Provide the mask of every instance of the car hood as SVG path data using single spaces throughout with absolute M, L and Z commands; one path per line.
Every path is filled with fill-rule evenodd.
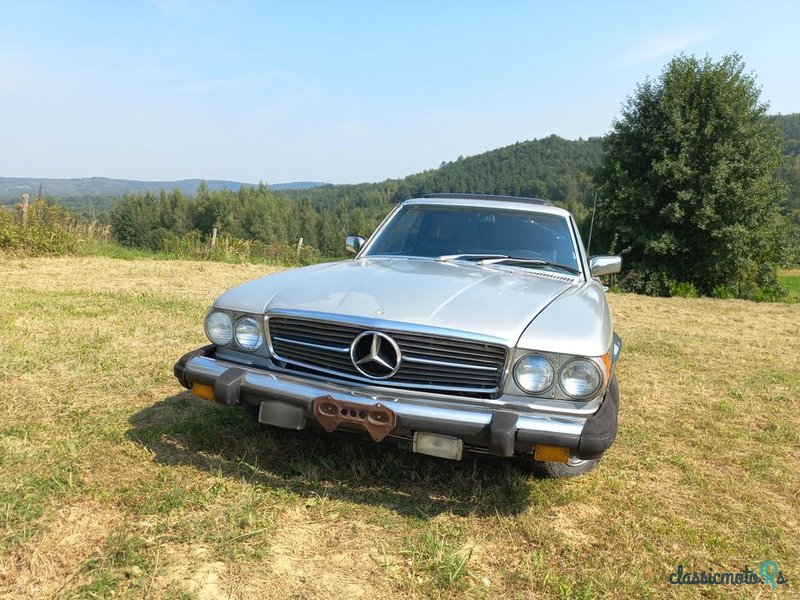
M 480 334 L 513 347 L 530 322 L 557 297 L 581 282 L 573 277 L 500 266 L 484 267 L 461 263 L 413 259 L 376 258 L 353 260 L 305 267 L 267 276 L 232 288 L 217 299 L 214 306 L 240 312 L 267 313 L 278 311 L 307 311 L 345 317 L 363 317 L 376 320 L 376 326 L 391 327 L 392 322 Z
M 559 295 L 578 284 L 575 278 L 517 268 L 489 267 L 427 260 L 382 258 L 353 260 L 318 265 L 285 271 L 243 284 L 224 293 L 213 303 L 216 307 L 248 313 L 268 313 L 276 311 L 304 311 L 346 317 L 375 319 L 377 327 L 391 328 L 393 324 L 434 327 L 440 329 L 474 333 L 513 347 L 530 322 Z

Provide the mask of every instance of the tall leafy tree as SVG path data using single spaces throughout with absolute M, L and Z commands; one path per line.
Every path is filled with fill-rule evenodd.
M 775 270 L 781 259 L 779 207 L 784 203 L 785 189 L 775 176 L 783 154 L 781 140 L 773 120 L 766 116 L 766 104 L 760 101 L 760 90 L 738 54 L 723 57 L 719 62 L 680 55 L 671 61 L 657 80 L 645 80 L 628 100 L 604 143 L 604 156 L 594 175 L 598 198 L 597 238 L 604 250 L 625 254 L 632 288 L 649 293 L 668 294 L 682 284 L 703 294 L 724 293 L 749 298 L 778 290 Z
M 111 211 L 110 220 L 113 233 L 119 243 L 126 246 L 147 248 L 152 247 L 153 233 L 159 226 L 157 201 L 150 192 L 142 195 L 132 194 L 126 194 L 121 202 L 114 205 Z

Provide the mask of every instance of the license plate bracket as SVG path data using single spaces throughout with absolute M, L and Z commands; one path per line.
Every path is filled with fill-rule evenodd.
M 331 432 L 338 428 L 341 423 L 351 423 L 359 425 L 365 429 L 374 441 L 379 442 L 395 429 L 397 422 L 397 416 L 394 411 L 380 403 L 370 405 L 339 399 L 328 395 L 315 398 L 312 407 L 314 417 L 326 431 Z

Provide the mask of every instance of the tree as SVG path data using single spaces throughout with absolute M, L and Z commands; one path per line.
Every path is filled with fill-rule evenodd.
M 653 294 L 670 294 L 682 288 L 708 295 L 717 294 L 756 297 L 779 292 L 775 269 L 781 261 L 781 218 L 777 211 L 784 202 L 785 189 L 775 176 L 782 159 L 782 143 L 773 119 L 768 118 L 753 74 L 747 73 L 740 55 L 727 56 L 718 62 L 681 55 L 670 61 L 657 81 L 645 80 L 628 99 L 604 143 L 604 154 L 594 176 L 598 196 L 597 233 L 598 247 L 625 255 L 631 289 Z
M 115 204 L 112 208 L 110 218 L 112 232 L 119 243 L 125 246 L 148 248 L 153 246 L 153 232 L 159 227 L 157 203 L 151 192 L 142 195 L 138 195 L 126 193 L 121 202 Z

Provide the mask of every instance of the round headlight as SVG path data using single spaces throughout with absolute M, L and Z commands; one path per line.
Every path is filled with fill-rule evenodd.
M 235 337 L 236 341 L 241 348 L 248 351 L 253 351 L 258 349 L 263 343 L 263 337 L 261 328 L 257 320 L 251 317 L 242 317 L 237 322 L 235 332 Z
M 215 344 L 223 346 L 229 344 L 233 337 L 233 328 L 231 319 L 229 315 L 223 312 L 217 311 L 209 313 L 206 319 L 205 326 L 206 333 L 209 339 Z
M 535 394 L 544 392 L 552 386 L 555 378 L 555 373 L 552 364 L 546 357 L 536 354 L 530 354 L 520 359 L 516 364 L 514 370 L 514 376 L 518 386 L 527 393 Z
M 602 382 L 602 376 L 599 367 L 592 361 L 585 359 L 573 359 L 564 365 L 561 369 L 559 379 L 560 386 L 566 394 L 572 397 L 581 399 L 590 397 L 597 393 L 601 386 Z

